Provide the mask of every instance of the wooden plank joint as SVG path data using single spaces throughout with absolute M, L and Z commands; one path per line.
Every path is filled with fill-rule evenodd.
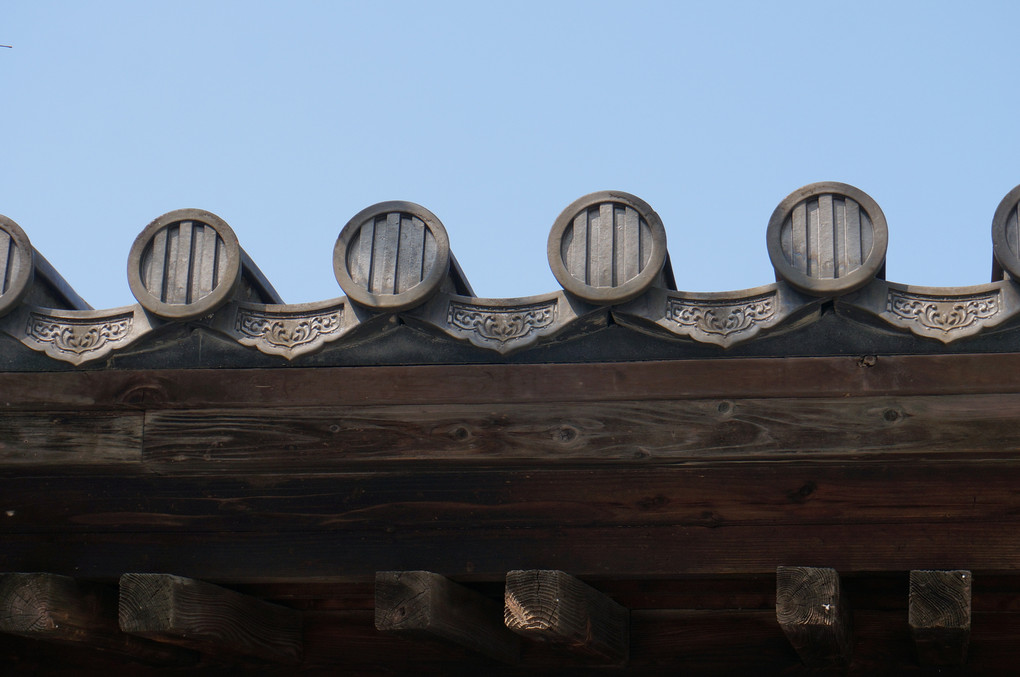
M 375 574 L 375 626 L 379 631 L 413 638 L 433 639 L 456 644 L 504 663 L 515 664 L 519 659 L 519 639 L 500 622 L 500 608 L 497 602 L 435 573 L 424 571 L 382 571 Z
M 124 632 L 168 643 L 191 647 L 206 652 L 216 652 L 256 658 L 277 663 L 295 664 L 300 662 L 302 654 L 302 617 L 300 612 L 201 581 L 167 574 L 148 574 L 131 573 L 122 575 L 120 584 L 119 623 Z
M 613 664 L 625 664 L 629 654 L 629 611 L 605 595 L 565 572 L 554 570 L 518 570 L 507 573 L 504 616 L 507 627 L 522 636 L 565 645 L 574 650 Z
M 966 570 L 935 571 L 931 570 L 911 570 L 910 575 L 909 608 L 909 623 L 921 666 L 962 666 L 965 662 L 970 638 L 972 578 L 971 572 Z
M 839 574 L 832 568 L 781 566 L 777 568 L 776 612 L 778 621 L 787 637 L 805 665 L 812 668 L 819 668 L 848 665 L 850 661 L 852 648 L 851 620 L 848 607 L 842 595 Z

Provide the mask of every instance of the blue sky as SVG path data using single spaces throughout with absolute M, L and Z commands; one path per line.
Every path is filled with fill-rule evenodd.
M 859 186 L 881 205 L 889 222 L 888 279 L 918 285 L 974 285 L 990 279 L 990 219 L 1001 197 L 1020 181 L 1020 60 L 1015 49 L 1019 3 L 831 2 L 382 2 L 62 2 L 7 0 L 0 11 L 0 70 L 0 212 L 14 219 L 71 284 L 96 308 L 133 303 L 124 272 L 131 242 L 150 220 L 171 209 L 197 206 L 221 215 L 288 303 L 341 296 L 330 265 L 333 245 L 342 225 L 363 207 L 386 199 L 412 200 L 430 209 L 445 223 L 454 252 L 479 296 L 524 296 L 558 289 L 544 254 L 548 232 L 559 212 L 579 196 L 600 189 L 626 190 L 646 200 L 662 216 L 679 289 L 716 292 L 768 283 L 774 278 L 764 241 L 771 210 L 791 191 L 812 181 L 837 180 Z

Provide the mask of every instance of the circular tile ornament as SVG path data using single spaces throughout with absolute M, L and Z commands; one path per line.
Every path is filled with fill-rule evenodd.
M 567 207 L 556 220 L 549 235 L 547 251 L 549 263 L 554 275 L 566 291 L 595 304 L 617 304 L 633 299 L 648 289 L 662 270 L 666 259 L 666 235 L 661 219 L 648 204 L 636 196 L 621 191 L 600 191 L 580 198 Z
M 389 201 L 373 205 L 356 214 L 342 229 L 334 247 L 333 266 L 336 279 L 348 298 L 364 306 L 393 313 L 420 305 L 435 294 L 449 272 L 450 264 L 449 238 L 443 225 L 432 212 L 417 204 L 403 201 Z
M 31 286 L 34 278 L 34 250 L 27 236 L 17 223 L 5 216 L 0 215 L 0 316 L 7 314 L 21 302 Z
M 994 257 L 999 266 L 1015 280 L 1020 280 L 1020 224 L 1018 224 L 1018 203 L 1020 203 L 1020 185 L 1008 192 L 998 206 L 993 217 L 992 228 L 993 252 Z
M 821 182 L 807 185 L 793 192 L 778 205 L 770 219 L 767 231 L 768 252 L 777 275 L 802 292 L 816 296 L 837 296 L 857 290 L 875 278 L 883 270 L 888 242 L 888 231 L 885 217 L 877 203 L 864 192 L 850 185 L 836 182 Z
M 189 320 L 208 315 L 229 300 L 237 288 L 241 275 L 241 250 L 236 236 L 227 223 L 213 213 L 197 209 L 180 209 L 160 216 L 146 227 L 135 240 L 130 251 L 128 265 L 128 280 L 133 295 L 145 309 L 161 317 L 174 320 Z

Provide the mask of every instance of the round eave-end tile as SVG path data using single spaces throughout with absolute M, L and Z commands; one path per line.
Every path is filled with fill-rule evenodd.
M 814 296 L 838 296 L 860 289 L 877 276 L 884 265 L 888 241 L 888 231 L 885 217 L 877 203 L 864 192 L 850 185 L 836 182 L 821 182 L 805 186 L 793 192 L 777 206 L 768 224 L 767 243 L 770 259 L 778 275 L 798 290 Z
M 1003 270 L 1009 273 L 1010 277 L 1015 280 L 1020 278 L 1020 224 L 1018 224 L 1018 203 L 1020 203 L 1020 185 L 1008 192 L 999 204 L 994 214 L 992 226 L 993 253 L 996 260 Z
M 424 207 L 411 202 L 390 201 L 373 205 L 356 214 L 342 229 L 334 248 L 333 265 L 336 278 L 347 297 L 363 306 L 389 312 L 404 310 L 423 304 L 436 293 L 450 269 L 450 247 L 447 232 L 438 218 Z
M 239 284 L 241 273 L 241 255 L 237 237 L 227 223 L 213 213 L 197 209 L 181 209 L 162 215 L 148 225 L 136 239 L 129 253 L 128 276 L 131 292 L 144 308 L 158 316 L 174 320 L 194 319 L 212 313 L 231 297 Z
M 27 236 L 17 223 L 5 216 L 0 215 L 0 316 L 6 315 L 19 304 L 32 284 L 34 276 L 34 250 Z
M 600 191 L 580 198 L 567 207 L 555 221 L 549 236 L 547 253 L 552 272 L 565 290 L 584 300 L 598 304 L 623 303 L 636 297 L 648 289 L 662 270 L 666 260 L 666 237 L 662 221 L 647 203 L 633 195 L 617 191 Z

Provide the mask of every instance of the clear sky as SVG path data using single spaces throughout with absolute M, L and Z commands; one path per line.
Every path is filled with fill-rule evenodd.
M 330 259 L 339 229 L 359 210 L 377 201 L 399 199 L 422 203 L 444 222 L 456 255 L 479 296 L 516 297 L 557 290 L 545 256 L 549 229 L 562 208 L 586 193 L 607 188 L 628 191 L 647 201 L 662 216 L 679 289 L 716 292 L 755 286 L 774 280 L 765 245 L 765 229 L 773 208 L 791 191 L 810 182 L 835 179 L 861 187 L 884 209 L 890 228 L 888 279 L 917 285 L 967 285 L 989 281 L 991 258 L 990 221 L 998 201 L 1020 180 L 1020 2 L 441 2 L 77 1 L 5 0 L 0 12 L 0 73 L 0 212 L 18 221 L 36 246 L 92 305 L 101 308 L 133 303 L 124 271 L 131 242 L 150 220 L 171 209 L 196 206 L 221 215 L 288 303 L 341 296 Z

